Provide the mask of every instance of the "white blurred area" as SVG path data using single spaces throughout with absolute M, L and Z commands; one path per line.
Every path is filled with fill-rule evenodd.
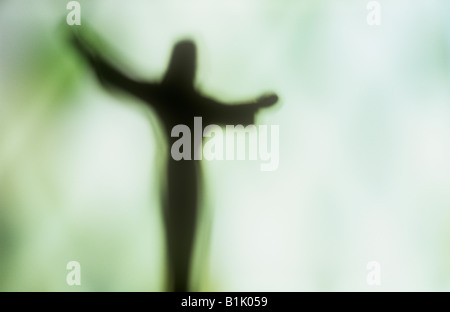
M 82 23 L 88 23 L 119 51 L 124 64 L 141 77 L 158 81 L 164 71 L 174 42 L 189 35 L 196 40 L 199 50 L 198 86 L 205 92 L 226 101 L 252 98 L 270 90 L 278 93 L 281 99 L 278 107 L 258 114 L 258 123 L 280 125 L 280 164 L 276 172 L 259 172 L 259 162 L 243 161 L 204 162 L 206 181 L 204 218 L 195 274 L 200 291 L 450 291 L 450 7 L 446 0 L 382 1 L 382 25 L 375 27 L 366 25 L 366 1 L 354 0 L 342 2 L 328 0 L 288 1 L 278 4 L 268 1 L 142 1 L 82 1 Z M 66 13 L 64 1 L 0 1 L 0 237 L 0 274 L 5 278 L 0 284 L 0 290 L 128 290 L 163 291 L 164 257 L 158 194 L 159 190 L 157 159 L 161 157 L 155 118 L 137 100 L 104 90 L 85 68 L 85 64 L 63 44 L 60 27 Z M 66 262 L 73 260 L 81 262 L 82 286 L 78 289 L 65 284 Z M 367 286 L 367 262 L 378 261 L 381 266 L 381 286 Z M 72 85 L 66 96 L 59 94 L 68 85 Z

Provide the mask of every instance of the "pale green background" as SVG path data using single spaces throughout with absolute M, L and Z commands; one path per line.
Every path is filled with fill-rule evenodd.
M 90 25 L 115 49 L 122 65 L 142 77 L 157 81 L 164 72 L 174 41 L 187 36 L 195 39 L 199 49 L 199 70 L 196 83 L 202 91 L 225 100 L 247 99 L 272 90 L 280 94 L 280 106 L 258 115 L 258 123 L 280 125 L 280 164 L 277 172 L 259 172 L 259 162 L 204 162 L 207 190 L 204 194 L 207 214 L 202 223 L 201 249 L 197 250 L 196 284 L 201 291 L 373 291 L 450 290 L 450 5 L 447 0 L 382 0 L 382 26 L 368 27 L 365 0 L 255 1 L 142 1 L 82 1 L 82 22 Z M 158 159 L 164 155 L 157 140 L 158 127 L 153 114 L 132 98 L 102 89 L 79 56 L 67 45 L 66 1 L 44 0 L 0 0 L 0 290 L 65 291 L 162 291 L 165 258 L 159 207 Z M 81 263 L 82 287 L 66 286 L 66 264 L 73 259 Z M 366 286 L 366 264 L 373 259 L 381 264 L 381 287 Z

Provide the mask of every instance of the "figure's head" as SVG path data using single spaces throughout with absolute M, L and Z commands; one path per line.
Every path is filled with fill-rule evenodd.
M 190 40 L 182 40 L 177 43 L 174 47 L 172 53 L 169 65 L 166 74 L 164 78 L 164 83 L 176 84 L 182 86 L 193 86 L 195 78 L 196 68 L 196 47 L 194 42 Z

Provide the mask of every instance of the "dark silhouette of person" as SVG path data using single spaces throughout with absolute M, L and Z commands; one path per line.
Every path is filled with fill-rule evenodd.
M 194 85 L 197 64 L 196 47 L 193 41 L 185 40 L 178 42 L 174 47 L 167 70 L 161 82 L 156 83 L 137 81 L 123 74 L 101 56 L 78 34 L 74 33 L 71 38 L 72 42 L 81 55 L 86 59 L 102 84 L 108 87 L 119 89 L 141 100 L 152 108 L 162 123 L 165 137 L 170 147 L 178 138 L 171 137 L 171 131 L 174 126 L 181 124 L 193 129 L 194 117 L 202 117 L 203 124 L 232 125 L 242 124 L 246 125 L 254 123 L 255 113 L 261 108 L 270 107 L 278 101 L 278 97 L 274 94 L 265 95 L 253 101 L 231 105 L 219 102 L 198 92 Z M 202 187 L 200 167 L 198 160 L 174 160 L 169 151 L 167 162 L 167 175 L 166 186 L 162 204 L 165 227 L 166 253 L 168 262 L 167 283 L 168 291 L 188 291 L 190 282 L 189 274 L 199 211 L 198 198 Z M 191 150 L 202 147 L 194 145 L 192 134 Z

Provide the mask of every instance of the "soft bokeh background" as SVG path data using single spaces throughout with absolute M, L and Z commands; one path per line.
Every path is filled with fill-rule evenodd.
M 91 26 L 113 47 L 123 67 L 141 77 L 156 81 L 162 77 L 174 41 L 187 36 L 195 39 L 199 48 L 199 70 L 196 83 L 202 91 L 224 100 L 247 99 L 273 89 L 281 96 L 280 106 L 258 115 L 258 123 L 280 125 L 280 166 L 276 172 L 259 172 L 259 162 L 247 161 L 204 162 L 207 189 L 204 193 L 205 209 L 194 270 L 197 289 L 211 291 L 371 291 L 450 290 L 450 3 L 445 0 L 382 0 L 382 26 L 368 27 L 365 0 L 257 1 L 189 1 L 99 0 L 82 2 L 82 23 Z M 159 158 L 164 152 L 158 140 L 158 124 L 151 111 L 129 96 L 105 91 L 67 42 L 66 1 L 42 0 L 1 0 L 0 5 L 0 290 L 65 291 L 162 291 L 165 265 L 159 202 Z M 73 259 L 81 263 L 82 286 L 66 285 L 66 264 Z M 375 260 L 381 264 L 381 287 L 366 285 L 366 263 Z

